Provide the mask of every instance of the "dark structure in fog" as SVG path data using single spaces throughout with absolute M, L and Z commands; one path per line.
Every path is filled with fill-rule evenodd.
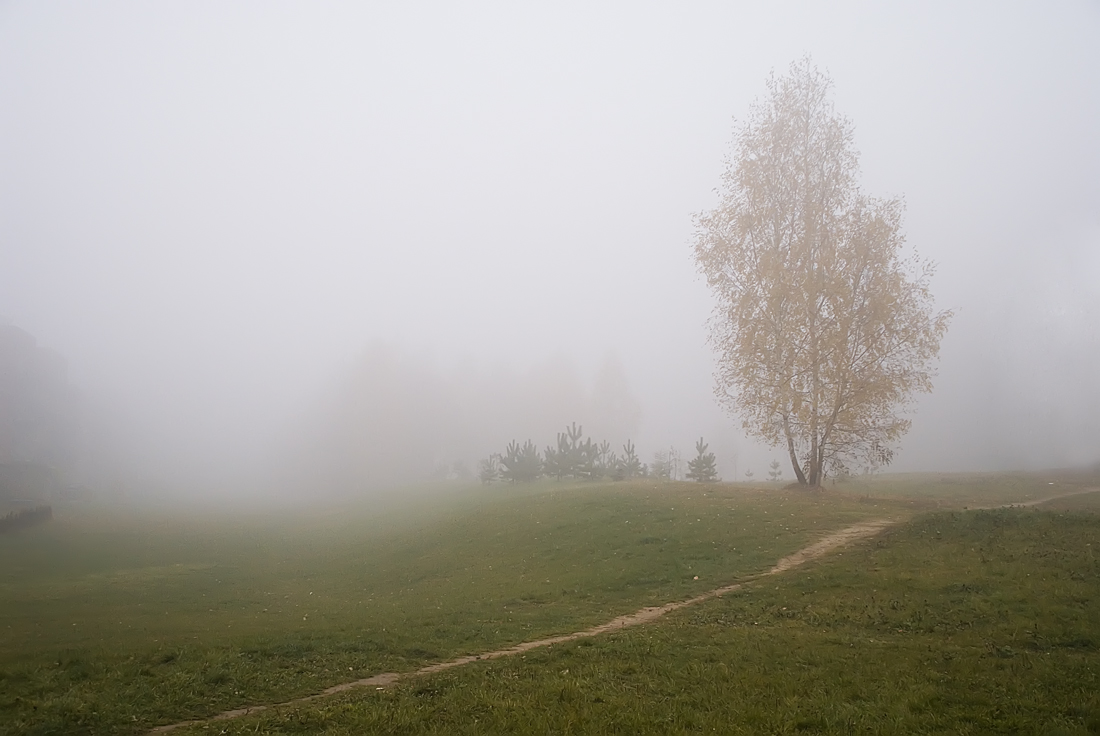
M 60 355 L 38 345 L 34 337 L 16 326 L 0 326 L 0 499 L 39 498 L 48 494 L 61 482 L 61 474 L 73 466 L 76 454 L 76 404 L 74 395 L 67 382 L 65 361 Z

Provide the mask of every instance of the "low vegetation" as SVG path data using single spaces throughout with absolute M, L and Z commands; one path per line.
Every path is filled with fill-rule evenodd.
M 42 505 L 34 507 L 12 511 L 0 518 L 0 533 L 10 533 L 42 524 L 52 519 L 52 507 L 48 505 Z
M 230 724 L 226 733 L 516 733 L 529 731 L 532 722 L 548 733 L 993 733 L 1096 733 L 1100 728 L 1100 609 L 1097 605 L 1100 557 L 1091 551 L 1100 536 L 1100 518 L 1093 514 L 1011 509 L 929 515 L 847 550 L 818 565 L 747 588 L 647 628 L 553 647 L 508 660 L 474 665 L 378 691 L 352 693 L 324 702 L 278 709 Z
M 106 510 L 57 509 L 55 523 L 0 539 L 0 631 L 0 733 L 135 732 L 248 704 L 279 702 L 380 672 L 397 671 L 589 626 L 647 605 L 681 599 L 760 571 L 824 533 L 863 519 L 898 518 L 894 530 L 791 573 L 755 582 L 739 591 L 640 628 L 402 682 L 385 691 L 360 691 L 217 724 L 217 732 L 315 733 L 524 731 L 535 721 L 554 732 L 863 730 L 867 732 L 1033 730 L 1048 722 L 1068 733 L 1085 733 L 1098 722 L 1099 567 L 1090 549 L 1100 537 L 1098 516 L 1071 509 L 970 511 L 953 485 L 927 478 L 854 483 L 818 493 L 752 486 L 644 482 L 475 488 L 405 506 L 218 519 L 150 511 L 121 517 Z M 1097 484 L 1094 478 L 1002 477 L 1003 502 L 1039 498 L 1053 481 L 1062 492 Z M 1095 509 L 1091 495 L 1069 500 Z

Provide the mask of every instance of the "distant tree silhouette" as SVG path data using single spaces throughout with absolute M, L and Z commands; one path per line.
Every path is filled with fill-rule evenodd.
M 514 439 L 508 446 L 504 455 L 500 457 L 500 462 L 503 467 L 501 474 L 502 478 L 511 482 L 530 482 L 536 480 L 542 472 L 542 461 L 538 449 L 530 439 L 521 448 Z
M 0 533 L 13 532 L 47 522 L 52 519 L 52 507 L 48 505 L 43 505 L 38 507 L 9 512 L 6 516 L 0 517 Z
M 480 461 L 478 467 L 478 476 L 481 483 L 487 485 L 500 479 L 500 470 L 498 462 L 498 458 L 495 454 L 490 456 Z
M 575 477 L 581 461 L 580 452 L 580 441 L 584 430 L 574 422 L 565 431 L 557 433 L 557 446 L 547 446 L 543 469 L 545 474 L 560 479 L 567 477 Z
M 635 448 L 632 442 L 628 440 L 623 448 L 624 454 L 622 458 L 618 459 L 615 475 L 616 479 L 628 479 L 642 475 L 643 467 L 635 452 Z
M 696 444 L 697 456 L 688 463 L 689 470 L 686 477 L 690 480 L 694 480 L 698 482 L 714 482 L 718 480 L 715 454 L 707 452 L 708 446 L 701 437 Z
M 544 474 L 560 479 L 566 477 L 589 480 L 612 475 L 617 458 L 611 450 L 608 442 L 596 443 L 590 438 L 583 438 L 583 427 L 573 422 L 564 432 L 557 433 L 557 446 L 547 446 L 542 467 Z
M 670 454 L 666 451 L 659 451 L 655 453 L 650 468 L 651 473 L 656 479 L 667 480 L 671 479 L 672 471 L 672 464 Z

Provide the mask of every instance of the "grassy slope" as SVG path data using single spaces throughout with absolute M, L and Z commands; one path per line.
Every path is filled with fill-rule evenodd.
M 518 490 L 500 487 L 426 499 L 399 509 L 362 508 L 286 516 L 213 518 L 149 512 L 118 518 L 107 511 L 60 510 L 53 524 L 0 539 L 0 732 L 42 733 L 133 730 L 257 702 L 287 699 L 353 678 L 389 670 L 405 671 L 430 662 L 591 625 L 648 604 L 680 598 L 766 567 L 821 533 L 862 518 L 905 511 L 906 504 L 861 502 L 855 497 L 747 491 L 718 486 L 627 484 L 573 487 L 554 483 Z
M 54 524 L 0 540 L 0 733 L 124 732 L 251 703 L 282 700 L 346 680 L 388 670 L 405 671 L 427 662 L 581 628 L 648 604 L 681 598 L 762 569 L 820 534 L 861 519 L 902 515 L 967 498 L 952 486 L 947 494 L 934 483 L 886 481 L 815 495 L 714 486 L 632 484 L 600 486 L 474 489 L 399 509 L 371 507 L 289 516 L 207 518 L 149 513 L 125 516 L 61 509 Z M 402 709 L 441 718 L 449 730 L 478 729 L 467 706 L 482 699 L 489 714 L 509 711 L 493 705 L 497 672 L 517 666 L 516 681 L 531 679 L 535 690 L 515 696 L 540 705 L 547 692 L 580 698 L 590 683 L 565 676 L 560 690 L 554 656 L 602 656 L 601 671 L 639 674 L 623 683 L 614 722 L 659 723 L 682 710 L 672 692 L 685 689 L 704 698 L 710 662 L 736 674 L 729 647 L 742 651 L 790 650 L 785 633 L 728 624 L 715 629 L 692 615 L 634 634 L 530 655 L 524 660 L 404 685 L 380 704 L 355 695 L 297 711 L 306 722 L 343 707 L 332 728 L 356 730 L 365 721 L 401 730 L 438 722 L 409 720 Z M 439 716 L 433 682 L 466 682 L 459 690 L 455 720 Z M 1001 483 L 1008 500 L 1024 500 L 1046 491 L 1046 478 L 1024 477 Z M 640 708 L 631 693 L 646 688 L 651 668 L 660 673 L 669 691 Z M 579 706 L 565 709 L 557 731 L 593 715 Z M 512 715 L 529 725 L 533 712 L 517 706 Z M 286 729 L 278 718 L 246 723 Z M 978 497 L 991 494 L 993 486 L 978 484 Z M 706 653 L 695 650 L 691 642 L 708 641 Z M 678 660 L 660 646 L 686 652 Z
M 856 476 L 833 487 L 850 494 L 866 494 L 884 498 L 923 500 L 942 508 L 969 508 L 1027 502 L 1097 486 L 1100 482 L 1096 472 L 1059 470 L 1033 473 L 948 473 L 894 474 L 879 476 Z
M 1015 509 L 927 515 L 793 574 L 771 578 L 648 627 L 529 653 L 523 658 L 476 664 L 436 676 L 403 682 L 386 691 L 354 693 L 303 706 L 286 707 L 229 724 L 226 733 L 623 733 L 994 733 L 1086 734 L 1100 732 L 1100 548 L 1100 516 L 1090 513 Z

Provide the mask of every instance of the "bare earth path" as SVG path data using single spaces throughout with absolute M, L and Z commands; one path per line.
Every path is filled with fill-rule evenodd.
M 745 584 L 763 577 L 784 572 L 821 556 L 838 547 L 859 539 L 874 535 L 894 522 L 890 520 L 880 520 L 852 525 L 835 532 L 780 560 L 766 572 L 744 578 L 740 582 L 721 587 L 688 599 L 654 607 L 647 607 L 596 626 L 577 632 L 521 643 L 509 648 L 459 658 L 423 667 L 415 671 L 404 673 L 388 672 L 331 687 L 317 694 L 270 705 L 258 705 L 223 712 L 208 719 L 187 721 L 156 727 L 149 734 L 160 734 L 190 725 L 228 720 L 274 708 L 297 705 L 356 688 L 365 687 L 383 688 L 399 680 L 435 673 L 474 662 L 512 656 L 537 648 L 594 636 L 650 622 L 670 612 L 694 605 L 739 589 Z
M 147 733 L 154 734 L 164 733 L 190 725 L 228 720 L 270 709 L 301 704 L 360 687 L 374 687 L 379 690 L 400 680 L 439 672 L 478 661 L 495 659 L 517 655 L 533 649 L 590 637 L 650 622 L 670 612 L 691 606 L 739 589 L 744 585 L 760 578 L 785 572 L 853 541 L 871 536 L 893 524 L 896 520 L 883 519 L 853 525 L 835 532 L 780 560 L 768 571 L 744 578 L 739 582 L 724 586 L 685 600 L 654 607 L 647 607 L 582 631 L 521 643 L 509 648 L 459 658 L 423 667 L 415 671 L 404 673 L 388 672 L 330 687 L 320 693 L 270 705 L 257 705 L 223 712 L 207 719 L 187 721 L 156 727 Z M 1026 502 L 986 508 L 1033 506 L 1064 497 L 1096 492 L 1096 487 Z
M 975 507 L 975 509 L 1009 508 L 1022 507 L 1031 507 L 1043 504 L 1052 501 L 1080 495 L 1085 495 L 1095 493 L 1100 490 L 1100 488 L 1092 487 L 1047 497 L 1030 501 L 1007 504 L 1002 506 L 982 507 Z

